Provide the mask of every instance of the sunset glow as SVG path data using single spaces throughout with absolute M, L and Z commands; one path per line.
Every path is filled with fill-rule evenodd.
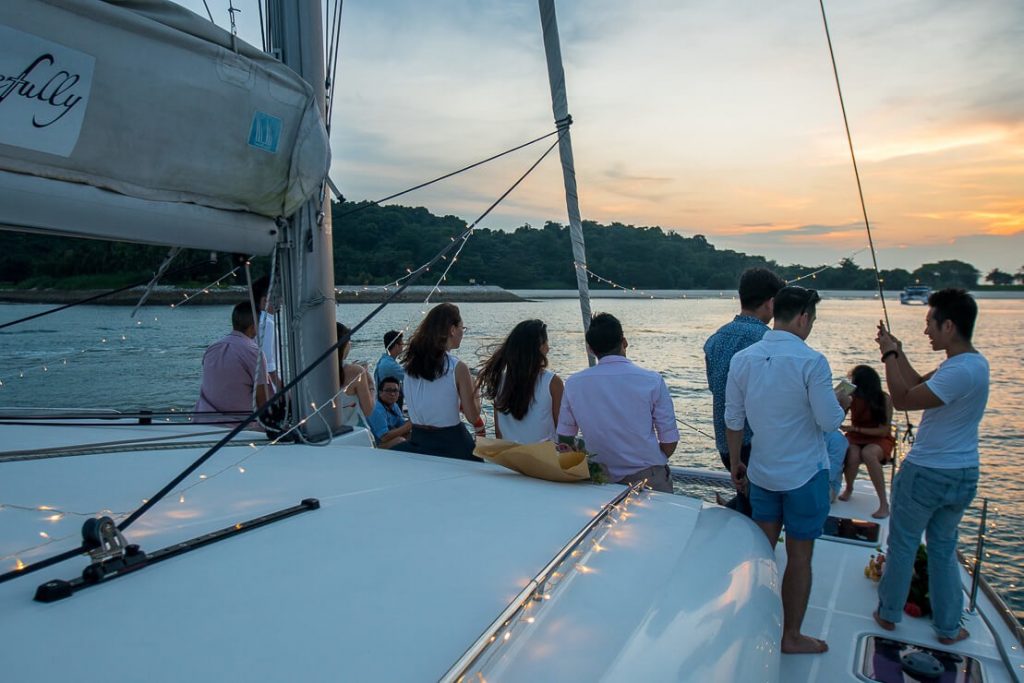
M 867 239 L 818 4 L 648 0 L 626 3 L 590 0 L 558 3 L 581 210 L 586 220 L 665 227 L 685 235 L 702 234 L 718 247 L 762 254 L 784 263 L 828 263 L 864 248 Z M 1015 272 L 1024 262 L 1024 171 L 1024 43 L 1014 31 L 1024 23 L 1024 4 L 1011 0 L 948 4 L 932 0 L 825 2 L 868 212 L 882 267 L 915 267 L 928 260 L 955 258 Z M 349 199 L 380 198 L 530 139 L 552 128 L 546 68 L 536 1 L 345 2 L 333 135 L 333 180 Z M 542 153 L 539 144 L 469 174 L 397 200 L 472 221 Z M 484 222 L 485 227 L 506 229 L 566 220 L 560 166 L 555 153 Z M 226 24 L 226 0 L 208 0 L 216 20 Z M 182 3 L 205 14 L 201 1 Z M 871 257 L 863 252 L 855 260 L 866 266 Z

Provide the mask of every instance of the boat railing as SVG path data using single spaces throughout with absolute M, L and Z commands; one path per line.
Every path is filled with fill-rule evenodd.
M 575 569 L 583 573 L 591 571 L 583 562 L 589 555 L 602 549 L 600 542 L 604 537 L 592 538 L 592 547 L 583 549 L 584 542 L 595 534 L 604 523 L 606 532 L 615 524 L 626 517 L 626 507 L 644 490 L 646 482 L 642 481 L 627 487 L 603 506 L 524 588 L 443 676 L 438 680 L 442 683 L 458 683 L 471 680 L 485 680 L 479 670 L 491 647 L 502 645 L 510 639 L 514 627 L 534 622 L 531 607 L 535 604 L 551 599 L 551 591 L 565 579 L 570 570 L 561 570 L 564 564 L 575 561 Z M 470 669 L 476 667 L 476 676 L 470 675 Z

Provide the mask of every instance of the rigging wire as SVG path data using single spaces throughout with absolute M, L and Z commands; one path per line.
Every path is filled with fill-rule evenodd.
M 833 73 L 844 124 L 845 131 L 855 177 L 858 194 L 871 254 L 879 297 L 881 303 L 886 330 L 891 331 L 891 325 L 883 289 L 883 284 L 878 264 L 876 251 L 869 219 L 851 133 L 834 50 L 823 0 L 819 0 L 824 29 L 829 51 Z M 911 444 L 914 440 L 913 427 L 908 410 L 903 410 L 907 425 L 906 438 Z
M 85 304 L 148 284 L 152 281 L 152 277 L 124 286 L 50 309 L 18 319 L 0 324 L 0 330 L 22 323 Z M 199 265 L 204 264 L 205 260 L 181 266 L 176 269 L 166 272 L 165 276 L 177 275 L 188 271 Z
M 328 45 L 326 51 L 326 72 L 327 80 L 325 84 L 326 90 L 326 119 L 325 123 L 328 134 L 330 134 L 334 100 L 340 42 L 341 21 L 343 6 L 343 0 L 335 0 L 333 18 L 330 15 L 330 5 L 328 5 L 328 21 L 329 25 L 328 38 Z
M 207 0 L 203 0 L 203 3 L 206 10 L 207 11 L 210 22 L 216 25 L 216 23 L 214 19 L 211 11 L 207 2 Z
M 189 303 L 189 302 L 203 294 L 209 294 L 209 289 L 216 286 L 229 277 L 233 277 L 242 266 L 238 265 L 214 281 L 200 288 L 194 293 L 187 295 L 183 295 L 183 300 L 169 305 L 170 308 L 179 308 Z
M 261 48 L 265 54 L 267 51 L 267 39 L 264 19 L 263 4 L 263 0 L 257 0 L 257 4 L 259 21 L 260 26 Z
M 825 34 L 829 50 L 830 58 L 847 140 L 857 187 L 860 205 L 868 238 L 871 256 L 876 278 L 877 287 L 882 306 L 887 330 L 891 329 L 875 247 L 870 223 L 868 217 L 860 175 L 843 95 L 834 51 L 823 0 L 819 0 Z
M 225 434 L 219 441 L 183 470 L 153 496 L 147 499 L 135 510 L 117 525 L 118 530 L 122 531 L 129 527 L 197 469 L 225 446 L 250 424 L 262 418 L 276 401 L 294 388 L 323 361 L 332 356 L 359 331 L 409 286 L 461 243 L 476 229 L 480 222 L 525 180 L 560 142 L 556 140 L 529 168 L 470 225 L 456 238 L 452 240 L 428 262 L 416 270 L 410 278 L 384 301 L 376 307 L 347 333 L 324 351 L 284 386 L 276 392 L 258 409 Z M 7 581 L 70 559 L 87 551 L 86 547 L 82 545 L 0 575 L 0 584 Z
M 562 128 L 560 128 L 539 137 L 454 171 L 396 193 L 380 199 L 360 204 L 356 207 L 338 215 L 338 219 L 383 203 L 390 200 L 423 188 L 477 167 L 506 155 L 524 148 L 555 135 L 559 135 L 560 141 Z M 343 199 L 337 191 L 336 187 L 330 182 L 330 186 L 338 199 Z M 546 156 L 548 152 L 543 155 Z

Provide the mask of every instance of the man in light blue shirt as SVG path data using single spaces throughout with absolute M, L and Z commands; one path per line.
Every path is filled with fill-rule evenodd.
M 895 409 L 924 411 L 915 442 L 893 482 L 886 568 L 878 587 L 879 603 L 874 619 L 886 630 L 893 630 L 900 620 L 909 591 L 914 562 L 922 534 L 927 530 L 929 592 L 933 623 L 939 642 L 948 646 L 970 636 L 960 625 L 963 599 L 956 556 L 958 526 L 964 512 L 976 494 L 979 475 L 978 435 L 989 392 L 989 367 L 986 359 L 970 343 L 977 316 L 977 302 L 963 289 L 944 289 L 929 296 L 925 331 L 933 350 L 946 352 L 946 358 L 935 371 L 922 376 L 915 371 L 904 354 L 901 342 L 879 323 L 877 337 L 888 388 Z
M 404 382 L 405 375 L 404 368 L 398 363 L 397 359 L 404 349 L 404 338 L 402 333 L 394 329 L 384 334 L 383 340 L 385 351 L 378 361 L 374 373 L 375 386 L 379 386 L 386 377 L 393 377 L 398 380 L 400 384 Z
M 779 276 L 770 270 L 758 267 L 745 270 L 740 277 L 738 291 L 741 308 L 739 314 L 709 337 L 704 345 L 707 382 L 713 397 L 713 421 L 716 445 L 724 466 L 730 469 L 725 420 L 725 395 L 730 362 L 735 353 L 761 340 L 769 328 L 767 323 L 772 319 L 774 298 L 777 292 L 786 285 Z M 744 493 L 738 492 L 736 496 L 725 505 L 747 516 L 751 514 L 749 501 Z M 748 424 L 745 429 L 741 459 L 745 466 L 749 460 L 752 432 Z
M 785 527 L 787 564 L 782 585 L 784 619 L 780 650 L 787 654 L 826 652 L 827 643 L 800 632 L 811 588 L 811 563 L 814 541 L 821 534 L 830 506 L 829 463 L 824 433 L 837 430 L 846 412 L 832 388 L 832 373 L 825 357 L 805 344 L 816 318 L 817 291 L 789 285 L 778 292 L 774 301 L 774 326 L 761 340 L 732 356 L 726 388 L 725 419 L 732 477 L 738 491 L 747 488 L 752 508 L 752 518 L 765 533 L 773 548 Z M 749 468 L 740 460 L 746 422 L 753 430 Z

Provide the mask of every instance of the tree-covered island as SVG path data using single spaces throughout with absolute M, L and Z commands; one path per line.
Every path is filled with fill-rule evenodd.
M 597 275 L 625 286 L 646 289 L 732 289 L 743 269 L 758 265 L 769 266 L 791 281 L 818 270 L 810 284 L 819 289 L 869 290 L 877 287 L 873 270 L 860 267 L 848 258 L 836 264 L 782 265 L 759 256 L 717 248 L 702 235 L 685 236 L 656 227 L 637 227 L 615 223 L 604 225 L 585 220 L 584 229 L 589 269 Z M 436 216 L 424 208 L 342 201 L 333 203 L 335 279 L 338 284 L 360 285 L 387 284 L 428 260 L 466 228 L 466 222 L 456 216 Z M 76 289 L 114 287 L 149 277 L 168 252 L 160 247 L 46 236 L 4 231 L 0 235 L 0 285 L 22 289 L 43 288 Z M 448 285 L 489 284 L 511 289 L 574 289 L 576 280 L 568 227 L 549 221 L 540 229 L 525 225 L 510 231 L 481 226 L 475 231 L 448 277 Z M 954 286 L 978 288 L 981 273 L 969 263 L 952 260 L 924 264 L 912 272 L 898 268 L 881 271 L 885 289 L 900 289 L 916 281 L 933 287 Z M 204 253 L 179 255 L 178 262 L 197 262 L 189 273 L 166 279 L 164 284 L 203 284 L 219 277 L 228 267 L 225 257 L 211 263 Z M 1024 268 L 1014 275 L 993 269 L 985 279 L 993 285 L 1024 284 Z M 608 286 L 598 282 L 591 282 L 594 290 Z M 265 266 L 257 261 L 257 272 Z

